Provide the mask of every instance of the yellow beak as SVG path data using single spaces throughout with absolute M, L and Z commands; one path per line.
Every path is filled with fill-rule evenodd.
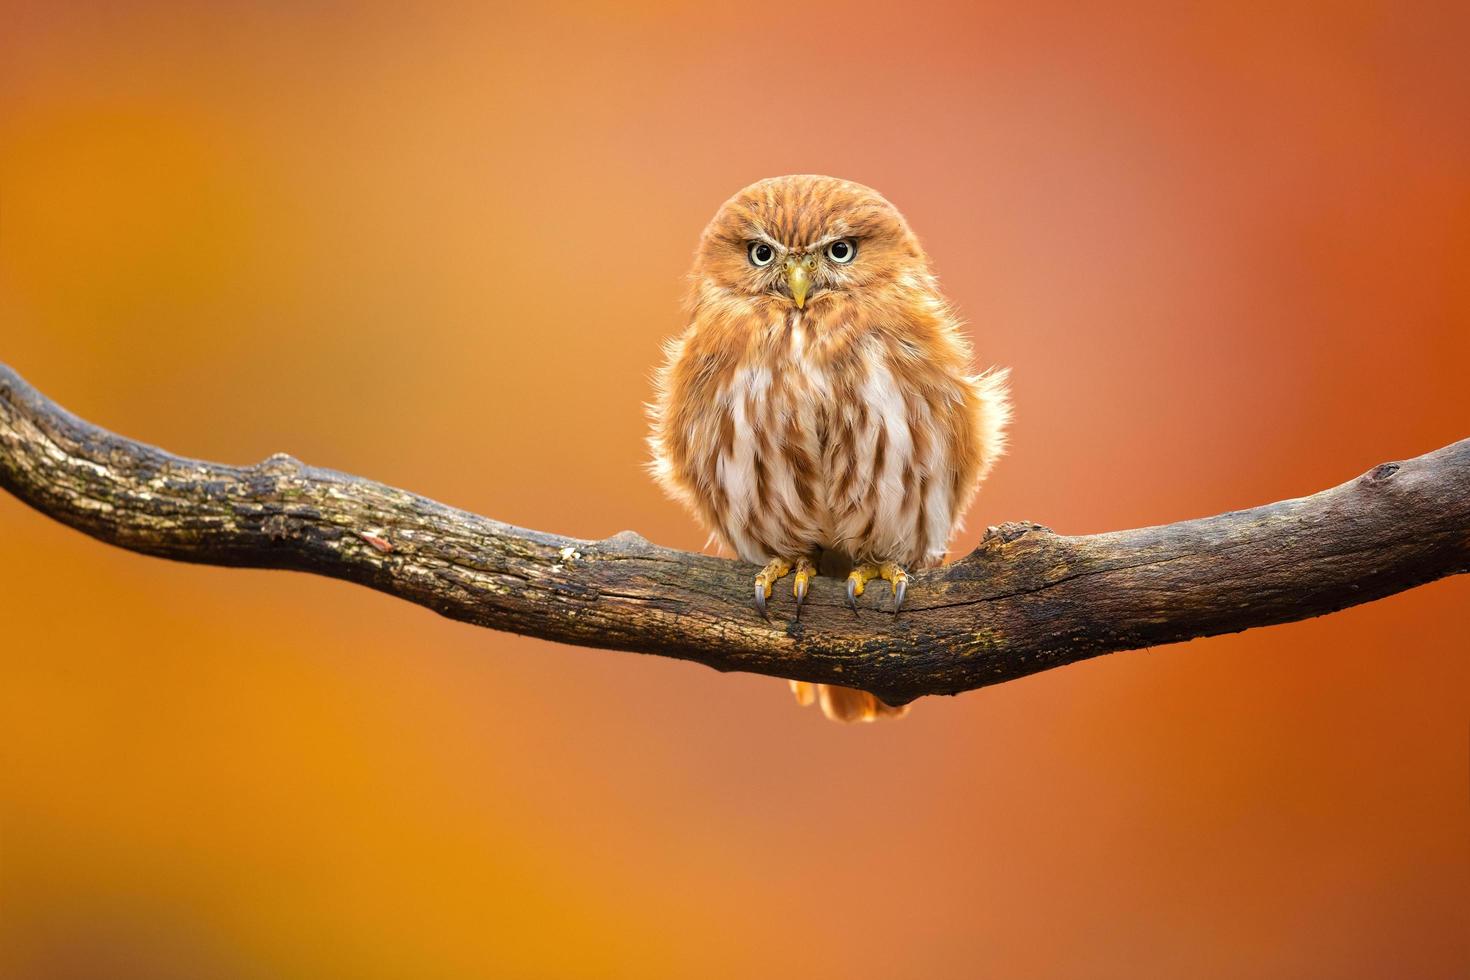
M 811 286 L 811 274 L 815 267 L 816 261 L 811 255 L 799 258 L 788 258 L 785 265 L 786 279 L 794 301 L 798 309 L 802 309 Z

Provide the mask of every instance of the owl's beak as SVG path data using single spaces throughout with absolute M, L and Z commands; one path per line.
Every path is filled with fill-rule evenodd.
M 800 309 L 804 308 L 805 301 L 811 287 L 811 273 L 815 266 L 815 259 L 812 255 L 799 258 L 790 258 L 786 260 L 785 269 L 787 283 L 796 306 Z

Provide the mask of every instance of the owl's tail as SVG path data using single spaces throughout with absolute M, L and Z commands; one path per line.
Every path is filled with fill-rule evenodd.
M 817 684 L 790 680 L 791 688 L 799 704 L 805 706 L 818 702 L 825 716 L 830 719 L 844 722 L 871 721 L 881 718 L 899 718 L 908 712 L 908 706 L 895 707 L 887 704 L 875 695 L 864 691 L 833 685 Z
M 791 688 L 799 704 L 805 707 L 817 702 L 828 719 L 845 722 L 868 722 L 883 718 L 899 718 L 908 712 L 908 706 L 896 707 L 889 705 L 872 693 L 840 686 L 790 681 Z M 818 567 L 822 575 L 840 579 L 845 579 L 852 567 L 852 558 L 839 549 L 825 548 L 819 556 Z

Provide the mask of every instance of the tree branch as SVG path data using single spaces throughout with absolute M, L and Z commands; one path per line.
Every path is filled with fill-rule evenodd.
M 365 479 L 304 465 L 282 454 L 245 468 L 184 459 L 107 432 L 65 412 L 0 363 L 0 485 L 42 513 L 107 543 L 143 553 L 197 563 L 306 571 L 363 584 L 465 622 L 566 643 L 671 656 L 713 667 L 864 688 L 893 703 L 982 687 L 1099 655 L 1313 617 L 1470 570 L 1470 438 L 1402 463 L 1383 463 L 1357 479 L 1313 496 L 1171 525 L 1076 537 L 1062 536 L 1033 523 L 990 528 L 974 552 L 946 567 L 915 574 L 902 615 L 872 596 L 857 615 L 843 605 L 842 581 L 818 580 L 798 622 L 788 593 L 779 593 L 767 623 L 748 604 L 753 565 L 657 547 L 631 531 L 591 542 L 516 528 Z

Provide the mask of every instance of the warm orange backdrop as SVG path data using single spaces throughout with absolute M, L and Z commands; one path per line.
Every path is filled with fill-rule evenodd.
M 1040 3 L 924 9 L 911 5 L 579 3 L 567 7 L 178 3 L 0 6 L 0 359 L 85 418 L 183 453 L 244 464 L 281 450 L 520 524 L 591 537 L 633 527 L 661 543 L 697 549 L 703 537 L 644 477 L 641 409 L 661 338 L 680 329 L 680 281 L 700 227 L 727 194 L 759 176 L 815 170 L 871 183 L 905 209 L 970 323 L 982 361 L 1015 368 L 1014 450 L 980 496 L 959 549 L 989 523 L 1027 517 L 1073 533 L 1163 522 L 1307 493 L 1470 434 L 1470 18 L 1437 5 L 1331 3 L 1312 8 L 1092 11 Z M 955 699 L 925 701 L 901 724 L 842 729 L 796 707 L 780 683 L 665 660 L 566 648 L 461 626 L 363 589 L 307 576 L 179 566 L 102 547 L 0 496 L 0 971 L 9 976 L 1133 977 L 1464 976 L 1470 969 L 1470 580 L 1451 580 L 1322 620 L 1094 661 Z

